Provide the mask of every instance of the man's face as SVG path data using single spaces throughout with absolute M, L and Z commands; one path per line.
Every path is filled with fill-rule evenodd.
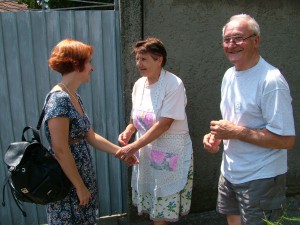
M 223 43 L 223 47 L 225 54 L 230 62 L 235 65 L 237 71 L 239 71 L 248 69 L 252 67 L 254 62 L 257 58 L 259 54 L 258 52 L 259 42 L 259 37 L 257 36 L 249 29 L 248 24 L 245 20 L 240 19 L 236 19 L 228 23 L 224 31 Z

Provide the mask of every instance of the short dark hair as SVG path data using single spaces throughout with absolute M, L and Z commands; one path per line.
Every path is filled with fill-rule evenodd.
M 93 47 L 90 45 L 85 44 L 79 41 L 71 39 L 64 39 L 55 46 L 51 53 L 50 57 L 48 61 L 48 64 L 51 69 L 56 71 L 62 74 L 66 74 L 74 71 L 77 70 L 81 72 L 85 69 L 84 68 L 86 62 L 93 53 Z
M 155 60 L 155 56 L 163 57 L 162 66 L 162 67 L 166 64 L 167 58 L 167 53 L 165 48 L 162 42 L 157 38 L 151 37 L 152 38 L 147 38 L 147 39 L 136 42 L 131 52 L 136 54 L 139 53 L 150 53 Z

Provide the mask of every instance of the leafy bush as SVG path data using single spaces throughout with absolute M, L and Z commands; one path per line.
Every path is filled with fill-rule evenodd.
M 93 8 L 85 8 L 88 9 L 96 9 L 107 10 L 115 8 L 112 6 L 105 6 L 97 7 L 101 5 L 98 3 L 108 3 L 113 4 L 115 0 L 91 0 L 84 2 L 86 1 L 74 0 L 76 1 L 70 0 L 44 0 L 44 3 L 47 4 L 50 9 L 54 9 L 67 8 L 82 7 L 83 9 L 86 5 Z M 42 9 L 42 0 L 19 0 L 16 2 L 27 4 L 29 9 Z M 94 6 L 96 7 L 92 7 L 93 6 Z

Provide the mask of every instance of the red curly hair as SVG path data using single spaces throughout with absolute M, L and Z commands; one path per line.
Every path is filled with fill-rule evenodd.
M 63 75 L 74 71 L 77 70 L 81 73 L 84 69 L 84 67 L 86 62 L 93 53 L 93 47 L 90 45 L 85 44 L 79 41 L 71 39 L 65 39 L 58 43 L 54 48 L 51 53 L 50 57 L 48 61 L 48 64 L 51 69 L 60 73 Z

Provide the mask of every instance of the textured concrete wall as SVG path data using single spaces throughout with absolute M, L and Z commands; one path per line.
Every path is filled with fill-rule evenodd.
M 219 105 L 221 80 L 225 71 L 230 65 L 225 58 L 221 45 L 221 29 L 230 16 L 241 13 L 251 14 L 259 22 L 261 29 L 261 55 L 269 62 L 280 69 L 289 83 L 293 99 L 293 103 L 296 126 L 296 130 L 298 134 L 300 122 L 300 84 L 300 71 L 299 67 L 300 37 L 300 1 L 288 0 L 275 0 L 271 1 L 251 0 L 228 1 L 222 0 L 149 0 L 139 1 L 135 0 L 125 1 L 121 5 L 121 11 L 131 15 L 127 17 L 122 16 L 123 36 L 123 60 L 125 81 L 126 115 L 128 119 L 131 103 L 130 93 L 132 85 L 139 76 L 134 64 L 134 56 L 129 54 L 131 44 L 140 38 L 155 36 L 161 39 L 167 48 L 168 58 L 166 68 L 181 77 L 185 85 L 188 98 L 187 114 L 194 148 L 195 174 L 192 204 L 192 211 L 197 212 L 214 208 L 216 199 L 217 187 L 221 157 L 221 152 L 214 155 L 208 153 L 203 150 L 202 139 L 204 134 L 209 131 L 209 121 L 220 118 Z M 300 169 L 299 165 L 300 153 L 300 141 L 298 140 L 294 150 L 289 152 L 288 193 L 300 192 Z M 136 33 L 132 32 L 136 27 Z

